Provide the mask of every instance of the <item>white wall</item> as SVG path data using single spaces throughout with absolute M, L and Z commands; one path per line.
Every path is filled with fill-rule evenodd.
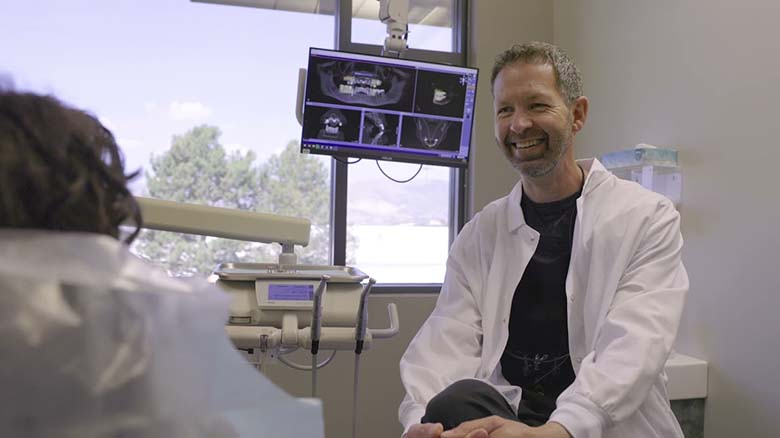
M 578 156 L 593 156 L 642 142 L 677 147 L 684 170 L 682 212 L 685 243 L 684 256 L 692 286 L 678 349 L 710 361 L 709 396 L 706 403 L 705 430 L 706 438 L 780 437 L 780 343 L 778 262 L 780 211 L 776 174 L 780 159 L 777 134 L 780 100 L 780 4 L 775 0 L 718 1 L 712 0 L 643 1 L 607 0 L 555 0 L 554 5 L 555 42 L 571 53 L 583 70 L 586 95 L 591 99 L 590 117 L 583 133 L 575 140 Z
M 470 216 L 482 209 L 489 202 L 507 194 L 518 180 L 519 175 L 508 163 L 495 143 L 493 129 L 493 111 L 490 81 L 491 72 L 495 56 L 515 43 L 530 40 L 552 41 L 553 2 L 546 0 L 478 0 L 469 2 L 469 30 L 468 65 L 479 68 L 479 79 L 474 123 L 473 154 L 471 162 L 469 178 L 469 194 Z

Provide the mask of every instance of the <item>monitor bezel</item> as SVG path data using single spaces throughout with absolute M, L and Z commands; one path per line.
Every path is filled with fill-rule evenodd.
M 301 122 L 300 152 L 304 154 L 325 155 L 346 159 L 354 158 L 393 162 L 441 166 L 455 168 L 467 168 L 472 156 L 474 133 L 474 114 L 476 106 L 476 97 L 479 75 L 479 68 L 438 62 L 425 61 L 417 59 L 395 58 L 349 51 L 310 47 L 309 51 L 306 78 L 306 82 L 301 96 L 303 109 Z M 398 61 L 426 64 L 432 66 L 462 68 L 474 73 L 475 77 L 473 106 L 470 116 L 461 119 L 463 124 L 470 123 L 468 131 L 469 135 L 468 149 L 465 157 L 442 157 L 438 154 L 412 151 L 405 148 L 401 151 L 390 149 L 380 149 L 364 146 L 360 143 L 341 145 L 325 140 L 319 145 L 312 139 L 304 139 L 305 113 L 307 109 L 308 84 L 309 72 L 313 51 L 326 52 L 347 55 L 354 55 L 367 58 L 367 62 L 385 61 L 389 64 L 398 65 Z M 420 65 L 415 67 L 420 70 Z M 354 59 L 359 61 L 359 57 Z

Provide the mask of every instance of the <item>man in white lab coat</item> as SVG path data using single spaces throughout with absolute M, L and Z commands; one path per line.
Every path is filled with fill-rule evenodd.
M 92 116 L 65 106 L 51 97 L 0 89 L 0 359 L 0 437 L 39 437 L 323 437 L 321 406 L 291 398 L 251 367 L 232 346 L 223 329 L 228 313 L 228 296 L 202 279 L 183 280 L 168 278 L 165 273 L 132 255 L 127 246 L 139 229 L 121 243 L 119 225 L 129 219 L 141 223 L 140 209 L 127 188 L 121 155 L 112 134 Z
M 497 58 L 491 79 L 497 144 L 522 177 L 509 195 L 489 204 L 466 225 L 451 247 L 445 280 L 435 308 L 409 346 L 400 363 L 401 377 L 407 392 L 398 412 L 408 438 L 544 437 L 549 438 L 674 438 L 683 436 L 666 397 L 664 366 L 675 338 L 689 284 L 682 262 L 678 212 L 668 199 L 612 175 L 596 160 L 574 161 L 574 137 L 585 125 L 589 108 L 576 66 L 560 48 L 544 43 L 528 43 L 512 47 Z

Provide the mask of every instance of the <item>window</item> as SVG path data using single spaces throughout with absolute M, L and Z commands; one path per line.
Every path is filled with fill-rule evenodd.
M 439 283 L 443 281 L 449 240 L 449 197 L 450 169 L 433 166 L 423 166 L 418 175 L 407 183 L 400 184 L 392 181 L 381 174 L 375 161 L 362 161 L 350 166 L 347 209 L 347 232 L 358 240 L 357 245 L 347 247 L 347 256 L 358 267 L 382 283 Z M 380 162 L 382 169 L 393 178 L 403 180 L 415 175 L 420 165 Z
M 410 0 L 408 17 L 409 23 L 409 37 L 408 44 L 411 49 L 421 49 L 448 52 L 455 52 L 453 45 L 453 27 L 456 5 L 454 0 Z M 381 3 L 375 0 L 353 0 L 352 9 L 352 34 L 350 39 L 352 43 L 375 44 L 381 44 L 387 35 L 386 26 L 377 19 Z
M 330 160 L 324 157 L 304 156 L 298 153 L 300 130 L 294 115 L 298 68 L 306 65 L 309 46 L 333 44 L 334 17 L 329 15 L 251 8 L 241 8 L 174 0 L 97 2 L 89 0 L 63 2 L 52 0 L 46 4 L 21 2 L 5 8 L 0 20 L 0 51 L 3 55 L 0 70 L 12 75 L 18 88 L 52 93 L 65 101 L 95 113 L 113 133 L 125 154 L 127 170 L 144 169 L 143 176 L 133 183 L 134 194 L 165 199 L 306 217 L 313 221 L 312 243 L 302 251 L 301 260 L 308 263 L 329 263 Z M 206 275 L 220 262 L 274 260 L 279 247 L 157 231 L 144 231 L 132 249 L 142 256 L 163 265 L 174 275 Z M 296 27 L 308 32 L 290 32 Z
M 306 66 L 309 46 L 377 53 L 386 33 L 379 20 L 348 16 L 349 12 L 379 4 L 376 0 L 276 2 L 267 8 L 254 1 L 119 0 L 110 2 L 46 0 L 32 3 L 16 2 L 0 15 L 0 75 L 9 75 L 18 89 L 49 93 L 96 114 L 113 133 L 125 153 L 127 170 L 144 169 L 143 176 L 133 183 L 133 192 L 138 195 L 311 218 L 313 224 L 311 244 L 299 252 L 302 263 L 353 263 L 383 283 L 440 283 L 450 239 L 462 216 L 457 186 L 464 172 L 426 165 L 416 179 L 407 184 L 395 184 L 382 175 L 373 161 L 348 166 L 325 157 L 297 153 L 301 129 L 294 116 L 298 69 Z M 273 261 L 280 248 L 275 246 L 145 230 L 132 251 L 163 265 L 174 275 L 205 275 L 220 261 Z M 420 56 L 426 60 L 462 63 L 462 54 L 456 53 L 457 8 L 453 0 L 418 4 L 412 0 L 410 46 L 408 57 Z M 416 171 L 418 166 L 380 163 L 388 175 L 401 179 Z
M 356 246 L 346 245 L 346 260 L 378 279 L 379 283 L 402 283 L 435 284 L 443 281 L 449 243 L 463 220 L 463 194 L 462 183 L 465 179 L 465 171 L 425 165 L 411 182 L 401 184 L 393 182 L 380 171 L 379 166 L 388 176 L 398 180 L 406 180 L 417 172 L 419 165 L 368 161 L 364 160 L 347 167 L 346 233 L 358 240 Z M 462 47 L 461 19 L 464 15 L 462 2 L 451 0 L 410 0 L 409 21 L 409 48 L 405 58 L 465 65 Z M 348 51 L 379 54 L 386 35 L 386 26 L 376 19 L 379 9 L 379 1 L 352 0 L 351 16 L 341 13 L 342 22 L 349 22 L 346 31 L 339 35 L 339 48 Z M 434 286 L 416 290 L 436 290 Z

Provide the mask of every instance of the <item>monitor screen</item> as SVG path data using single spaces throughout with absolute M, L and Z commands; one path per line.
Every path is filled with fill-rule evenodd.
M 305 89 L 301 152 L 306 153 L 460 167 L 468 165 L 478 69 L 472 68 L 311 48 Z

